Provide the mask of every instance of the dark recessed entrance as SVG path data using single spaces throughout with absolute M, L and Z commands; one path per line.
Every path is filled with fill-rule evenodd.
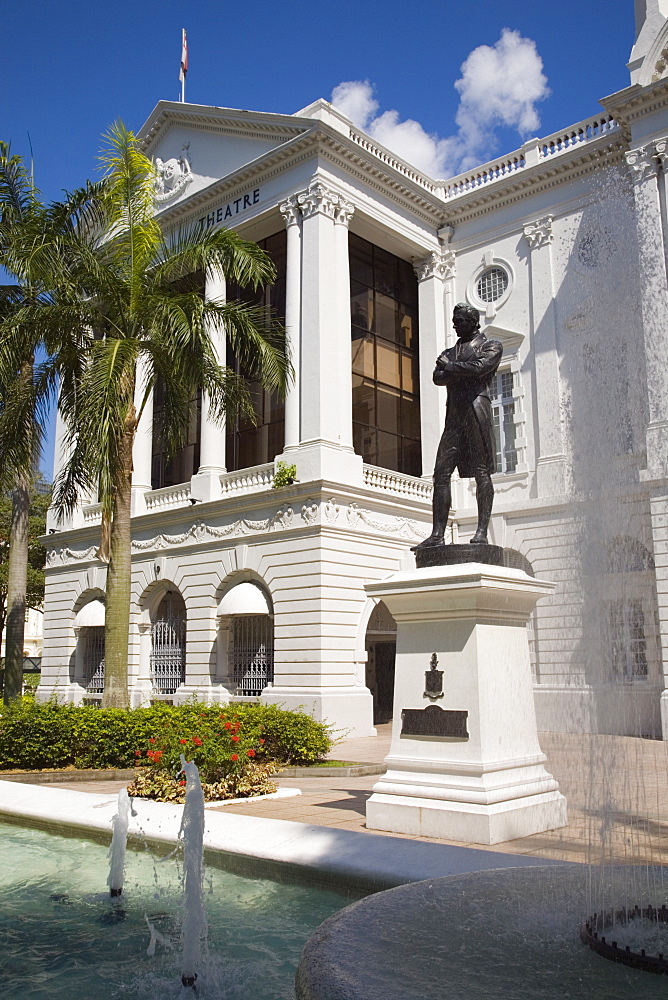
M 393 702 L 396 648 L 396 623 L 383 602 L 379 602 L 371 614 L 366 635 L 366 649 L 368 656 L 366 670 L 366 683 L 373 696 L 374 716 L 374 724 L 391 721 L 393 713 Z

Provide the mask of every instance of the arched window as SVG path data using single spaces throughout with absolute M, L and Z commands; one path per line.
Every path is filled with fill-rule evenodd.
M 105 605 L 100 598 L 91 600 L 80 608 L 75 617 L 74 626 L 77 643 L 76 659 L 78 680 L 85 689 L 87 694 L 100 694 L 104 691 L 105 669 L 104 635 Z
M 267 685 L 273 681 L 274 661 L 274 639 L 273 617 L 269 601 L 263 590 L 256 584 L 246 581 L 231 588 L 223 597 L 219 607 L 221 626 L 229 628 L 230 642 L 228 649 L 228 666 L 230 681 L 237 695 L 253 697 L 259 696 Z
M 161 601 L 151 625 L 151 655 L 150 659 L 151 675 L 154 690 L 161 694 L 173 694 L 181 684 L 185 683 L 186 654 L 186 609 L 181 595 L 173 591 L 167 591 Z

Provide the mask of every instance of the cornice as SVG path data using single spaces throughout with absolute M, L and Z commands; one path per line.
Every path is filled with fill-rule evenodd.
M 148 155 L 160 139 L 163 131 L 170 125 L 186 126 L 190 129 L 236 135 L 253 138 L 264 138 L 282 142 L 311 128 L 313 124 L 312 119 L 302 119 L 289 115 L 245 111 L 214 106 L 183 104 L 179 102 L 167 102 L 161 101 L 138 132 L 141 148 Z
M 576 180 L 598 170 L 601 159 L 605 156 L 607 164 L 624 164 L 624 153 L 629 147 L 618 132 L 611 143 L 609 136 L 604 136 L 570 152 L 561 154 L 553 159 L 540 161 L 537 165 L 526 166 L 522 170 L 474 190 L 448 200 L 446 206 L 448 221 L 455 227 L 500 208 L 524 201 L 529 197 L 563 185 L 565 180 Z
M 346 170 L 348 174 L 402 207 L 409 210 L 429 226 L 437 226 L 442 223 L 445 205 L 441 198 L 426 191 L 418 184 L 387 165 L 378 162 L 374 154 L 356 144 L 325 124 L 312 121 L 310 129 L 292 138 L 176 204 L 160 211 L 157 217 L 168 225 L 183 220 L 185 216 L 200 215 L 212 201 L 220 200 L 247 186 L 251 178 L 254 186 L 259 186 L 286 169 L 310 158 L 321 157 Z
M 599 103 L 621 124 L 629 126 L 633 122 L 665 107 L 668 102 L 668 76 L 644 87 L 636 84 L 600 100 Z

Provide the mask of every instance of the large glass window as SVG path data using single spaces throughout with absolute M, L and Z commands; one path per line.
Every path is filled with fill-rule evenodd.
M 259 382 L 248 379 L 257 422 L 253 423 L 241 414 L 228 418 L 226 440 L 226 468 L 231 471 L 269 463 L 284 449 L 284 402 L 274 393 L 270 393 L 263 389 Z M 282 321 L 285 314 L 285 286 L 287 243 L 287 233 L 283 231 L 257 243 L 267 252 L 276 267 L 277 277 L 275 284 L 254 292 L 251 288 L 242 289 L 230 283 L 227 289 L 228 301 L 233 299 L 251 304 L 265 306 L 269 312 Z M 237 372 L 242 371 L 238 361 L 228 349 L 227 365 Z
M 418 318 L 417 281 L 410 264 L 351 233 L 349 243 L 351 289 L 353 429 L 354 448 L 366 463 L 414 475 L 421 475 L 418 350 Z
M 612 600 L 606 604 L 603 628 L 603 639 L 613 679 L 620 680 L 646 679 L 648 673 L 647 652 L 647 644 L 645 634 L 645 619 L 641 598 Z
M 490 395 L 493 413 L 494 431 L 496 447 L 496 472 L 511 473 L 517 469 L 517 458 L 515 412 L 516 404 L 514 392 L 515 386 L 515 375 L 510 370 L 496 373 L 492 381 Z

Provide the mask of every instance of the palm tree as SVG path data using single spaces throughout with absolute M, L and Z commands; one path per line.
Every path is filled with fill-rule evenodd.
M 275 280 L 273 264 L 265 253 L 230 230 L 182 229 L 166 239 L 154 217 L 154 167 L 122 122 L 110 128 L 102 159 L 107 173 L 96 203 L 97 217 L 80 218 L 78 245 L 64 240 L 55 258 L 55 284 L 60 302 L 77 312 L 78 328 L 92 331 L 82 377 L 61 387 L 59 404 L 68 429 L 70 452 L 69 462 L 54 486 L 55 506 L 70 511 L 81 495 L 97 492 L 102 511 L 100 557 L 108 563 L 106 593 L 104 707 L 128 706 L 127 671 L 131 573 L 131 488 L 133 443 L 144 406 L 157 380 L 163 384 L 165 401 L 161 429 L 167 450 L 175 450 L 185 437 L 192 397 L 199 388 L 206 393 L 213 418 L 221 420 L 229 407 L 240 407 L 252 418 L 252 403 L 244 380 L 218 364 L 211 335 L 221 330 L 245 370 L 267 389 L 284 392 L 291 370 L 285 347 L 285 331 L 259 308 L 233 302 L 205 301 L 194 275 L 224 276 L 242 286 L 258 287 Z M 140 368 L 140 394 L 135 393 Z
M 13 282 L 0 286 L 0 490 L 12 493 L 12 512 L 8 571 L 4 699 L 7 704 L 21 695 L 29 547 L 28 529 L 30 502 L 30 489 L 41 447 L 43 422 L 58 371 L 66 385 L 81 367 L 81 343 L 77 342 L 76 329 L 54 314 L 54 301 L 34 249 L 55 237 L 61 241 L 73 232 L 79 211 L 96 191 L 93 187 L 81 192 L 70 204 L 45 208 L 21 158 L 12 154 L 9 145 L 0 141 L 0 263 Z M 36 356 L 41 348 L 43 360 L 36 364 Z

